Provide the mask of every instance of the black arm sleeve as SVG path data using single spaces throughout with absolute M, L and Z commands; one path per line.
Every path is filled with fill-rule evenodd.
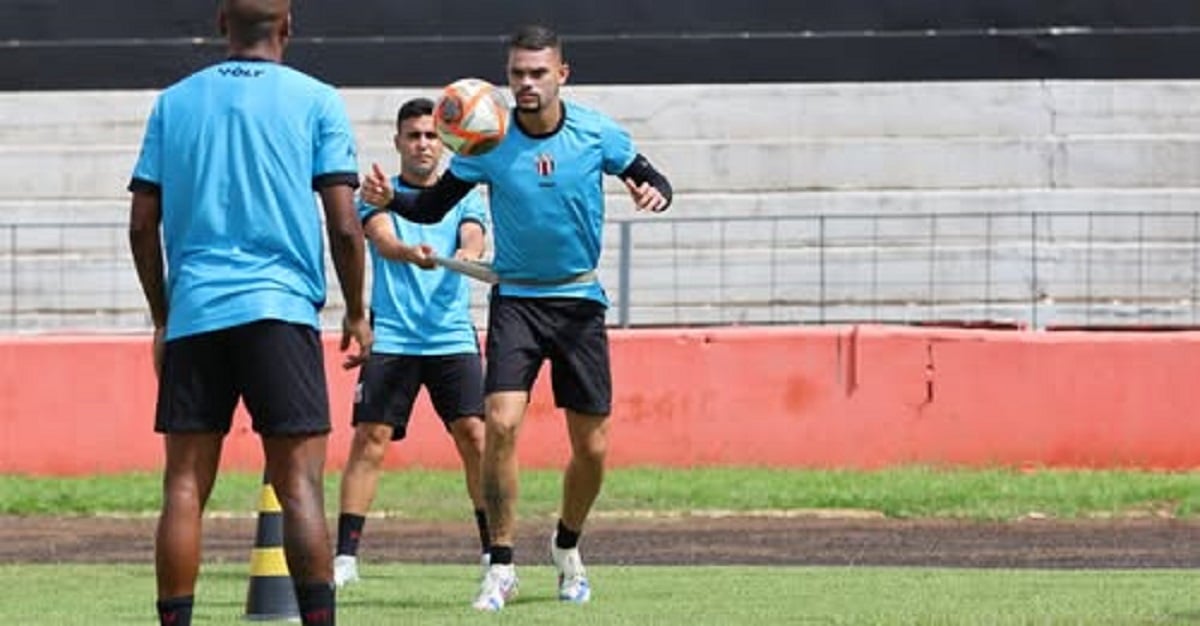
M 665 176 L 656 169 L 644 155 L 638 154 L 633 161 L 618 177 L 628 179 L 639 185 L 648 183 L 660 192 L 667 201 L 661 210 L 665 211 L 671 204 L 673 191 L 670 183 Z
M 433 224 L 438 222 L 463 198 L 474 188 L 474 184 L 459 179 L 447 170 L 433 187 L 418 191 L 396 192 L 392 200 L 386 208 L 415 223 Z
M 323 174 L 313 178 L 312 185 L 313 190 L 318 192 L 324 188 L 339 185 L 345 185 L 353 189 L 359 188 L 359 177 L 357 172 L 340 172 L 334 173 Z
M 143 192 L 155 195 L 161 195 L 161 186 L 157 183 L 143 179 L 137 178 L 132 178 L 126 190 L 133 192 Z

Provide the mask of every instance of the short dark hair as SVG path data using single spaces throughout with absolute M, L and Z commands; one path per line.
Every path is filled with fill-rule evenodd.
M 537 51 L 549 48 L 558 50 L 561 54 L 562 48 L 562 43 L 558 34 L 550 28 L 541 25 L 533 24 L 520 27 L 509 39 L 509 48 Z
M 409 100 L 401 105 L 398 111 L 396 122 L 398 128 L 405 120 L 425 116 L 432 115 L 435 106 L 433 101 L 427 98 L 422 97 Z

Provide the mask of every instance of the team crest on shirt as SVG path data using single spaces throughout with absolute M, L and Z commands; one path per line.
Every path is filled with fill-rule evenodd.
M 535 162 L 536 170 L 539 176 L 539 186 L 553 186 L 555 183 L 550 179 L 555 169 L 555 162 L 553 156 L 548 153 L 540 153 L 535 158 Z

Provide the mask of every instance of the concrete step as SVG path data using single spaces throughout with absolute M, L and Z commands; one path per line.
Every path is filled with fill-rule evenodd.
M 670 177 L 678 191 L 779 191 L 820 189 L 1050 188 L 1058 176 L 1067 181 L 1088 180 L 1084 174 L 1071 171 L 1056 174 L 1056 147 L 1053 142 L 1015 139 L 867 139 L 859 140 L 805 140 L 708 144 L 693 142 L 659 143 L 646 151 Z M 136 147 L 104 145 L 68 146 L 47 144 L 0 147 L 0 198 L 76 199 L 118 198 L 127 196 L 126 188 L 137 154 Z M 1140 176 L 1155 181 L 1166 175 L 1147 163 L 1134 162 L 1122 176 L 1123 186 L 1139 186 Z M 390 161 L 364 150 L 361 162 Z M 1200 149 L 1199 140 L 1194 145 L 1175 146 L 1180 153 Z M 1157 148 L 1127 148 L 1139 154 L 1153 154 Z M 1180 186 L 1189 185 L 1192 179 L 1180 178 Z M 1083 157 L 1080 164 L 1098 160 L 1093 157 Z M 620 183 L 609 181 L 610 189 L 615 190 Z
M 1200 186 L 1200 136 L 1123 136 L 1041 140 L 999 138 L 794 140 L 727 143 L 681 142 L 655 144 L 649 153 L 681 192 L 783 192 L 807 190 L 900 190 L 1089 188 L 1104 187 L 1143 188 Z M 0 198 L 11 200 L 42 199 L 74 200 L 117 199 L 127 197 L 126 187 L 137 155 L 135 147 L 106 145 L 67 146 L 51 145 L 0 147 Z M 619 182 L 610 180 L 608 190 L 617 191 Z M 370 154 L 364 154 L 362 162 L 370 162 Z
M 650 236 L 664 228 L 676 228 L 696 218 L 770 218 L 761 223 L 773 225 L 802 218 L 813 219 L 823 215 L 828 228 L 844 222 L 862 224 L 856 228 L 896 231 L 908 224 L 918 230 L 928 229 L 930 222 L 920 216 L 936 214 L 939 232 L 961 223 L 976 223 L 984 235 L 989 221 L 996 230 L 1011 222 L 1013 230 L 1030 220 L 1027 216 L 1015 217 L 1011 214 L 1091 213 L 1095 215 L 1067 215 L 1039 218 L 1039 224 L 1054 226 L 1078 221 L 1085 230 L 1090 219 L 1093 228 L 1104 229 L 1106 224 L 1128 224 L 1127 218 L 1112 217 L 1117 213 L 1142 214 L 1145 226 L 1154 221 L 1169 220 L 1172 230 L 1189 231 L 1188 223 L 1200 217 L 1200 188 L 1126 188 L 923 190 L 870 190 L 747 192 L 678 192 L 672 209 L 665 213 L 650 215 L 636 212 L 625 190 L 615 188 L 607 197 L 608 245 L 613 245 L 618 221 L 632 221 L 635 234 Z M 39 224 L 44 230 L 62 224 L 111 224 L 123 231 L 128 221 L 129 199 L 127 194 L 117 197 L 93 199 L 24 198 L 0 198 L 0 247 L 15 223 L 23 232 L 28 224 Z M 1158 214 L 1179 214 L 1168 218 Z
M 1026 136 L 1129 133 L 1200 134 L 1200 115 L 1193 106 L 1200 94 L 1200 81 L 1028 81 L 957 81 L 953 82 L 714 85 L 567 86 L 566 96 L 607 113 L 624 125 L 638 142 L 669 140 L 739 140 L 787 137 L 885 137 Z M 65 92 L 12 92 L 0 94 L 0 143 L 137 144 L 156 93 L 148 91 L 71 91 Z M 345 89 L 341 92 L 362 145 L 389 145 L 398 106 L 411 97 L 437 97 L 439 86 L 384 89 Z
M 0 198 L 0 231 L 10 229 L 15 225 L 23 231 L 27 225 L 44 225 L 43 228 L 65 224 L 110 224 L 123 230 L 127 227 L 130 207 L 129 194 L 124 197 L 89 199 L 33 198 Z
M 1072 243 L 1038 248 L 1036 268 L 1029 248 L 1019 244 L 1001 244 L 990 252 L 973 246 L 950 246 L 936 249 L 864 248 L 822 250 L 802 249 L 776 250 L 747 249 L 667 251 L 644 251 L 634 256 L 630 274 L 631 302 L 641 303 L 701 298 L 716 302 L 731 298 L 799 298 L 813 301 L 826 300 L 923 301 L 978 301 L 1012 299 L 1027 300 L 1035 295 L 1067 301 L 1157 298 L 1192 298 L 1200 294 L 1200 258 L 1192 245 L 1174 244 L 1143 248 L 1126 244 L 1085 246 Z M 617 291 L 617 264 L 610 260 L 600 268 L 611 293 Z
M 612 189 L 607 201 L 610 220 L 632 220 L 654 222 L 700 218 L 824 216 L 835 219 L 846 214 L 880 216 L 880 223 L 914 221 L 913 214 L 957 214 L 976 220 L 988 220 L 985 214 L 1030 213 L 1179 213 L 1194 214 L 1200 211 L 1200 189 L 1188 187 L 1119 188 L 1101 187 L 1070 189 L 1008 189 L 1000 188 L 966 189 L 794 191 L 684 192 L 676 194 L 674 206 L 664 214 L 648 215 L 635 212 L 627 193 L 622 189 Z M 1098 214 L 1096 221 L 1108 219 Z
M 1192 244 L 1200 239 L 1200 213 L 1126 214 L 1049 214 L 1036 216 L 1013 214 L 906 215 L 898 212 L 891 215 L 782 216 L 772 218 L 676 219 L 639 220 L 626 226 L 610 223 L 605 228 L 605 244 L 608 249 L 619 248 L 627 231 L 632 251 L 742 248 L 776 249 L 807 248 L 913 248 L 930 249 L 951 246 L 970 246 L 983 249 L 999 244 L 1022 244 L 1031 248 L 1066 244 L 1102 246 L 1120 244 L 1155 246 L 1174 243 Z
M 1018 82 L 905 83 L 616 86 L 567 86 L 566 97 L 603 111 L 625 126 L 637 141 L 709 139 L 734 140 L 801 136 L 836 137 L 893 136 L 1008 136 L 1041 135 L 1052 131 L 1054 118 L 1047 87 L 1038 81 Z M 85 91 L 41 93 L 0 93 L 0 143 L 139 143 L 156 92 L 145 91 L 113 92 Z M 341 90 L 349 116 L 363 145 L 389 145 L 398 106 L 412 97 L 437 97 L 439 86 L 413 88 Z M 1121 93 L 1146 93 L 1148 99 L 1160 92 L 1130 82 Z M 913 116 L 911 112 L 932 110 L 934 115 Z
M 788 304 L 738 303 L 634 307 L 630 312 L 630 323 L 639 326 L 689 326 L 741 324 L 860 323 L 882 323 L 919 324 L 928 322 L 945 321 L 951 324 L 989 321 L 1016 323 L 1037 327 L 1080 324 L 1144 326 L 1152 324 L 1190 326 L 1200 323 L 1200 312 L 1194 307 L 1166 304 L 1150 306 L 1120 305 L 1065 306 L 1041 304 L 1035 309 L 1031 303 L 1013 302 L 986 306 L 975 305 L 898 306 L 894 305 L 832 305 L 824 307 Z M 144 310 L 89 312 L 57 312 L 51 315 L 41 312 L 19 312 L 14 315 L 0 308 L 0 331 L 19 334 L 125 332 L 143 334 L 148 333 L 149 321 Z M 338 327 L 341 311 L 330 308 L 323 317 L 324 327 L 332 330 Z M 607 316 L 610 326 L 619 324 L 618 309 L 612 308 Z M 483 322 L 476 322 L 479 328 L 484 328 Z
M 990 302 L 957 300 L 944 294 L 953 292 L 940 284 L 935 298 L 924 297 L 922 288 L 913 287 L 910 299 L 886 299 L 882 293 L 871 297 L 868 284 L 845 290 L 839 300 L 836 285 L 827 286 L 824 306 L 817 300 L 818 286 L 810 282 L 771 290 L 747 288 L 715 290 L 710 287 L 680 287 L 674 290 L 633 290 L 629 321 L 636 325 L 673 324 L 691 325 L 717 323 L 784 323 L 850 321 L 917 322 L 925 320 L 1016 320 L 1028 322 L 1036 317 L 1040 324 L 1124 323 L 1195 324 L 1200 300 L 1178 292 L 1155 297 L 1148 294 L 1136 299 L 1123 294 L 1109 298 L 1075 299 L 1046 296 L 1035 300 L 1019 289 L 1003 298 L 1000 289 L 993 289 Z M 64 294 L 55 288 L 0 303 L 0 327 L 6 332 L 127 329 L 144 329 L 149 325 L 145 307 L 133 285 L 113 293 L 86 293 Z M 335 288 L 321 317 L 325 328 L 337 329 L 343 310 Z M 486 327 L 486 304 L 480 289 L 473 301 L 471 315 L 479 329 Z M 609 314 L 610 323 L 619 323 L 620 303 L 615 299 Z M 902 285 L 888 285 L 888 294 L 904 296 Z M 613 283 L 609 284 L 610 294 L 615 295 Z
M 1059 243 L 1038 246 L 1036 268 L 1031 260 L 1032 250 L 1022 242 L 998 243 L 990 252 L 975 245 L 947 245 L 936 248 L 855 246 L 820 250 L 809 248 L 765 249 L 760 247 L 659 249 L 638 250 L 633 256 L 628 290 L 631 306 L 693 306 L 706 303 L 753 302 L 856 303 L 860 305 L 901 303 L 911 306 L 982 303 L 990 301 L 1122 302 L 1135 304 L 1146 301 L 1174 302 L 1195 300 L 1200 292 L 1200 255 L 1189 241 L 1146 246 L 1128 243 Z M 142 310 L 144 303 L 130 260 L 124 255 L 87 255 L 75 253 L 0 256 L 0 294 L 8 294 L 8 302 L 0 302 L 0 318 L 6 308 L 18 312 L 69 312 L 102 315 L 106 312 Z M 618 259 L 612 252 L 604 257 L 600 270 L 609 293 L 620 298 Z M 332 270 L 328 270 L 329 306 L 340 308 L 340 293 Z M 486 287 L 474 285 L 474 303 L 482 309 Z

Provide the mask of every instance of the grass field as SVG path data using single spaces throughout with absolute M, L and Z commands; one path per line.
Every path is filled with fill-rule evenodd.
M 606 567 L 594 568 L 595 601 L 585 606 L 562 605 L 553 598 L 553 572 L 547 567 L 523 568 L 521 596 L 500 615 L 477 615 L 468 606 L 477 570 L 459 566 L 373 565 L 364 570 L 365 581 L 339 593 L 339 623 L 343 625 L 501 623 L 595 625 L 660 624 L 714 625 L 761 624 L 997 626 L 1036 625 L 1146 626 L 1200 623 L 1200 573 L 1171 571 L 1024 571 L 870 568 Z M 0 605 L 0 623 L 107 626 L 154 623 L 152 574 L 150 566 L 0 566 L 0 588 L 11 592 Z M 246 568 L 223 565 L 206 567 L 201 578 L 195 624 L 244 624 Z
M 1200 625 L 1200 573 L 1187 570 L 1077 571 L 848 567 L 594 567 L 595 603 L 585 607 L 563 606 L 554 600 L 551 569 L 542 565 L 522 567 L 522 597 L 499 616 L 475 615 L 468 607 L 478 571 L 465 567 L 366 562 L 363 583 L 339 593 L 339 623 L 344 625 L 502 623 L 543 624 L 810 624 L 833 625 Z M 704 510 L 747 511 L 810 509 L 864 509 L 895 518 L 947 517 L 1002 521 L 1034 514 L 1063 518 L 1124 516 L 1150 512 L 1195 518 L 1200 500 L 1199 473 L 898 469 L 879 472 L 821 472 L 750 469 L 666 470 L 643 468 L 613 470 L 597 508 L 599 515 L 643 510 L 660 514 Z M 153 624 L 153 570 L 149 564 L 68 565 L 0 564 L 0 624 L 105 625 Z M 0 515 L 124 513 L 149 515 L 159 507 L 158 475 L 125 475 L 75 479 L 0 476 Z M 406 471 L 386 475 L 375 510 L 416 519 L 462 519 L 465 500 L 458 472 Z M 195 624 L 241 624 L 248 578 L 246 564 L 206 564 L 201 577 Z M 212 510 L 253 513 L 260 486 L 260 476 L 232 473 L 221 476 L 211 504 Z M 556 508 L 560 476 L 555 470 L 522 473 L 522 515 L 550 514 Z M 331 474 L 328 485 L 332 514 L 338 477 Z
M 1200 513 L 1200 473 L 1168 473 L 1113 471 L 1029 471 L 1007 470 L 952 471 L 917 467 L 874 472 L 777 470 L 745 468 L 670 470 L 650 468 L 616 469 L 609 472 L 597 512 L 682 512 L 698 510 L 752 511 L 814 509 L 850 509 L 872 511 L 893 518 L 956 518 L 1003 521 L 1035 513 L 1056 518 L 1094 517 L 1152 512 L 1180 517 L 1193 517 Z M 0 475 L 0 515 L 146 513 L 158 510 L 161 478 L 153 473 L 66 479 Z M 408 470 L 384 474 L 373 510 L 418 519 L 461 519 L 465 494 L 459 472 Z M 244 473 L 221 474 L 208 507 L 211 511 L 254 512 L 262 477 Z M 524 471 L 521 476 L 521 510 L 523 515 L 548 515 L 557 509 L 561 476 L 559 471 Z M 327 480 L 327 508 L 332 515 L 336 506 L 338 475 L 330 474 Z

